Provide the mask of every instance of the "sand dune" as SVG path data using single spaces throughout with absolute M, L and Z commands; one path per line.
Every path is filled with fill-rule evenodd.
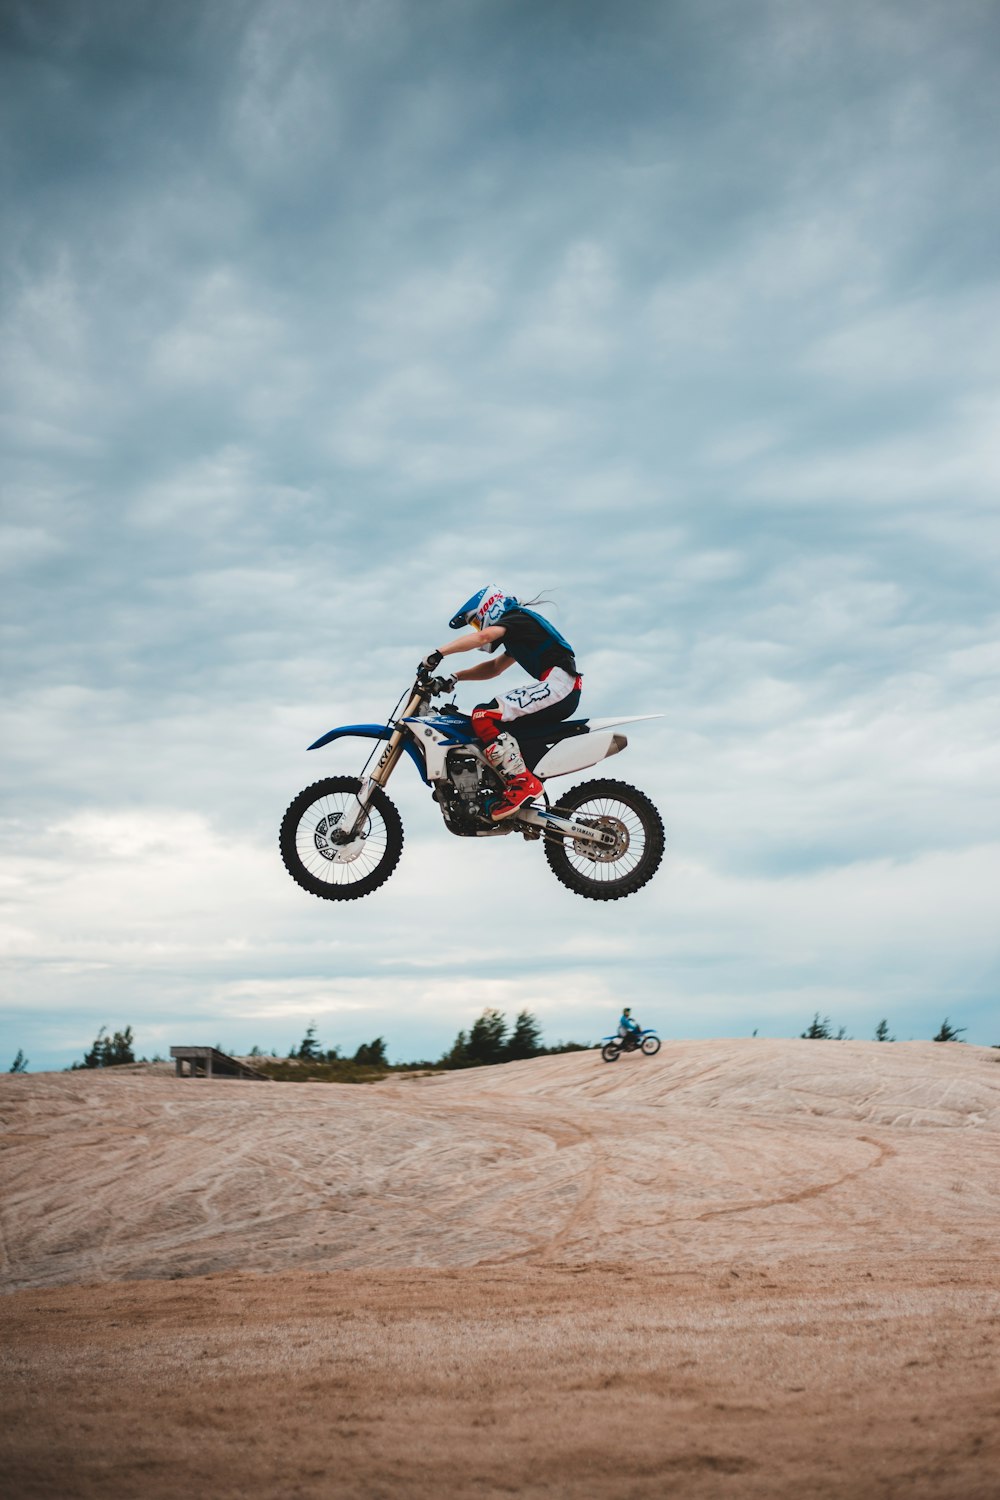
M 762 1495 L 1000 1497 L 1000 1052 L 962 1045 L 736 1041 L 669 1043 L 656 1059 L 575 1054 L 468 1073 L 394 1079 L 370 1088 L 190 1080 L 131 1073 L 47 1075 L 0 1079 L 4 1156 L 0 1256 L 8 1345 L 3 1384 L 14 1419 L 5 1441 L 27 1495 L 179 1495 L 195 1453 L 207 1495 Z M 128 1436 L 109 1457 L 110 1423 Z
M 12 1079 L 0 1097 L 6 1131 L 1 1277 L 4 1288 L 244 1269 L 434 1266 L 636 1258 L 696 1269 L 735 1257 L 756 1264 L 774 1256 L 989 1252 L 997 1229 L 996 1173 L 1000 1143 L 1000 1052 L 957 1045 L 694 1041 L 606 1066 L 590 1052 L 471 1072 L 393 1080 L 374 1087 L 264 1084 L 83 1073 Z

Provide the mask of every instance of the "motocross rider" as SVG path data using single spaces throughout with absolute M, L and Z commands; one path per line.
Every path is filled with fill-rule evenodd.
M 578 706 L 582 683 L 571 646 L 544 617 L 494 585 L 474 592 L 449 621 L 451 630 L 472 629 L 427 655 L 420 666 L 433 672 L 444 657 L 476 649 L 490 653 L 492 660 L 457 672 L 446 684 L 446 690 L 458 682 L 491 680 L 517 663 L 534 681 L 479 705 L 472 711 L 472 729 L 481 743 L 486 760 L 505 783 L 503 794 L 491 811 L 493 821 L 509 817 L 542 792 L 542 782 L 527 769 L 518 741 L 501 726 L 529 716 L 533 723 L 559 721 L 570 717 Z M 503 654 L 495 655 L 502 644 Z
M 631 1034 L 639 1034 L 641 1029 L 637 1021 L 632 1018 L 630 1007 L 625 1006 L 623 1010 L 619 1023 L 617 1033 L 620 1038 L 625 1039 Z

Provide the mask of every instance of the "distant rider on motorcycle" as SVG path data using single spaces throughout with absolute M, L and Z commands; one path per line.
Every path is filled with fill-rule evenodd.
M 475 707 L 471 715 L 472 726 L 488 762 L 505 784 L 503 795 L 491 811 L 493 821 L 508 817 L 543 791 L 542 782 L 527 769 L 518 741 L 500 726 L 531 715 L 533 723 L 568 719 L 578 707 L 582 683 L 571 646 L 545 618 L 496 585 L 478 590 L 459 609 L 448 623 L 453 631 L 471 627 L 471 631 L 427 654 L 420 666 L 432 673 L 444 657 L 474 649 L 495 653 L 502 644 L 505 652 L 487 663 L 457 672 L 447 683 L 488 680 L 500 675 L 515 663 L 527 671 L 534 681 Z
M 631 1008 L 626 1006 L 623 1010 L 619 1023 L 617 1031 L 617 1035 L 624 1040 L 631 1034 L 637 1035 L 641 1032 L 641 1028 L 638 1023 L 631 1017 Z

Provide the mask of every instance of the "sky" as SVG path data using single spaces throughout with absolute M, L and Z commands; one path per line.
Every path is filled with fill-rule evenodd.
M 816 1012 L 863 1040 L 884 1016 L 899 1040 L 931 1038 L 946 1016 L 973 1044 L 1000 1044 L 1000 263 L 1000 12 L 987 0 L 632 0 L 613 6 L 578 0 L 5 0 L 0 9 L 2 421 L 2 729 L 0 1069 L 22 1048 L 33 1072 L 79 1059 L 99 1028 L 132 1026 L 142 1055 L 200 1042 L 286 1052 L 313 1022 L 324 1047 L 386 1037 L 391 1059 L 437 1057 L 486 1005 L 537 1015 L 546 1041 L 599 1039 L 625 1003 L 665 1037 L 798 1036 Z M 537 844 L 453 838 L 408 763 L 389 782 L 407 833 L 401 866 L 378 894 L 354 903 L 318 902 L 289 880 L 276 849 L 283 808 L 312 780 L 358 770 L 366 752 L 346 742 L 306 755 L 306 745 L 337 723 L 384 719 L 461 600 L 493 581 L 524 598 L 543 592 L 586 677 L 581 713 L 663 715 L 635 728 L 609 772 L 642 788 L 663 812 L 667 852 L 655 881 L 625 902 L 590 903 L 557 885 Z

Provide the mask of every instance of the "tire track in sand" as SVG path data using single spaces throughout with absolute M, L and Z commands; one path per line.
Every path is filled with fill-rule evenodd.
M 581 1194 L 555 1233 L 537 1239 L 523 1249 L 500 1256 L 488 1258 L 479 1264 L 502 1265 L 536 1259 L 543 1262 L 553 1258 L 568 1244 L 583 1221 L 593 1216 L 602 1181 L 608 1166 L 606 1150 L 600 1145 L 594 1131 L 580 1122 L 554 1113 L 540 1117 L 534 1115 L 522 1116 L 516 1121 L 520 1127 L 548 1137 L 554 1142 L 557 1151 L 582 1146 L 589 1148 Z M 510 1108 L 510 1098 L 497 1094 L 491 1096 L 500 1107 Z
M 860 1177 L 866 1173 L 879 1167 L 889 1158 L 897 1154 L 895 1148 L 870 1136 L 857 1136 L 857 1140 L 875 1148 L 878 1153 L 874 1159 L 828 1182 L 820 1183 L 793 1193 L 724 1208 L 709 1210 L 696 1216 L 696 1221 L 701 1222 L 720 1217 L 751 1212 L 763 1209 L 795 1203 L 825 1195 L 844 1183 Z

